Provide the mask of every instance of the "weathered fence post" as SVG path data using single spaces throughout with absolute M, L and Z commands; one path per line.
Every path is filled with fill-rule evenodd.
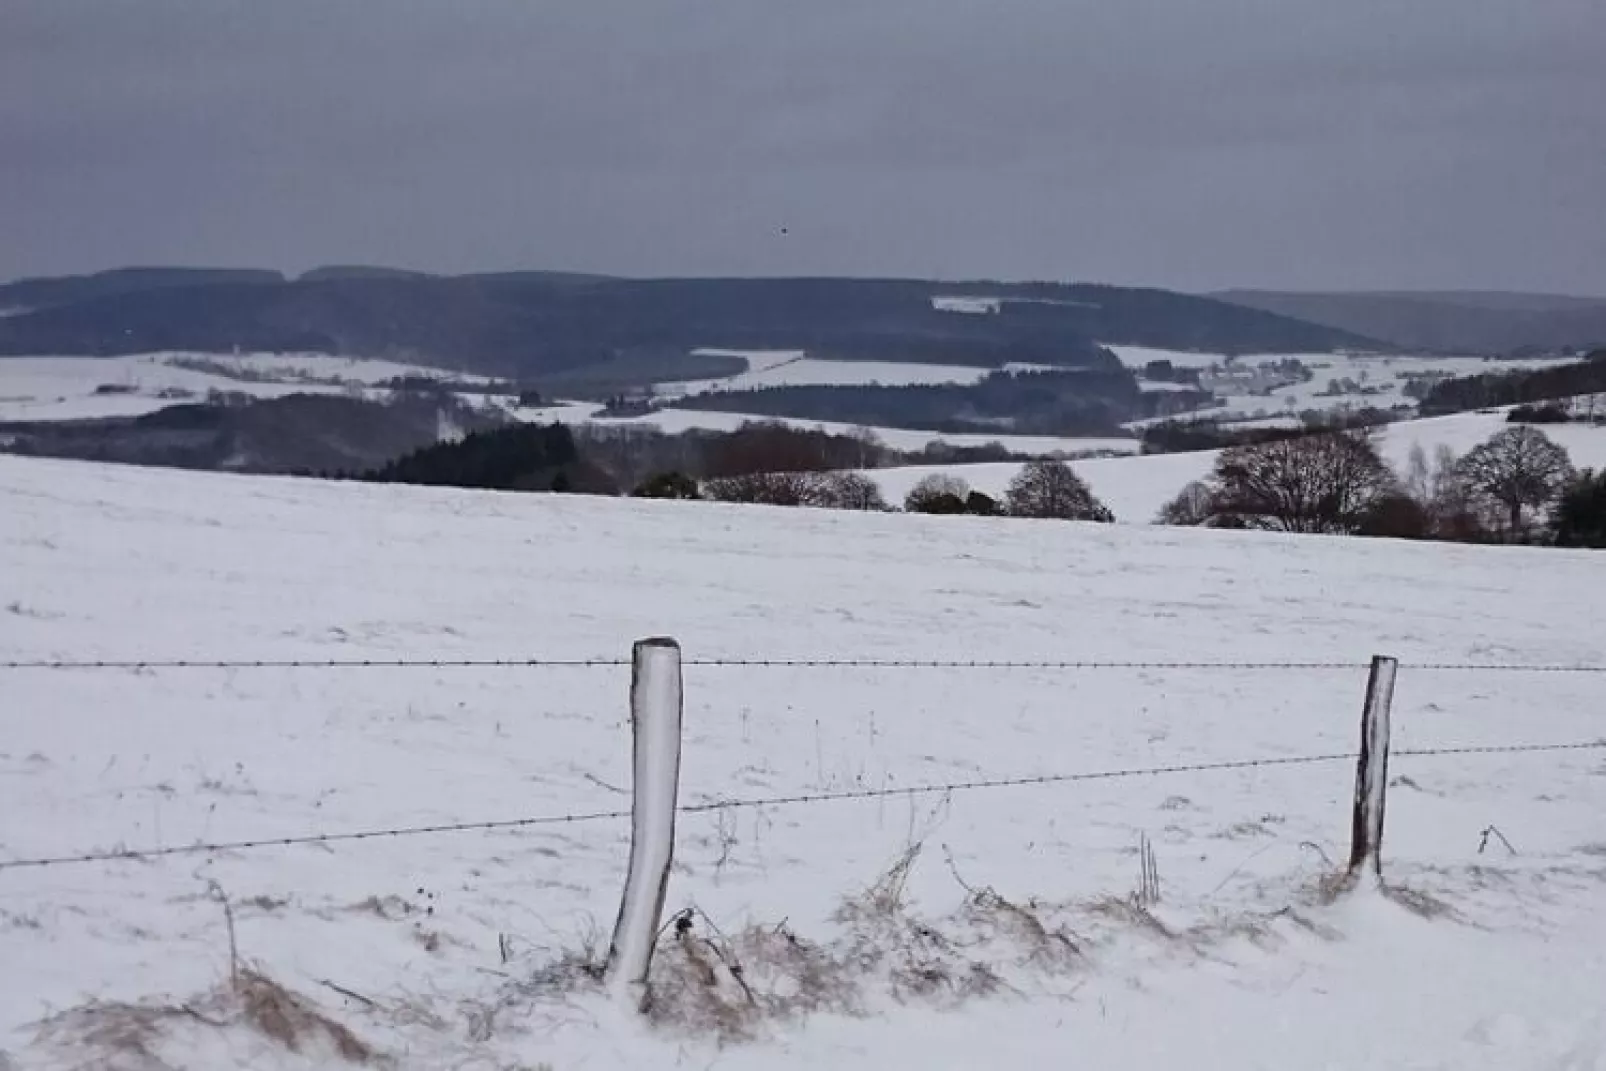
M 1375 878 L 1381 875 L 1381 844 L 1383 835 L 1390 735 L 1391 706 L 1398 665 L 1397 658 L 1376 656 L 1372 660 L 1364 705 L 1353 814 L 1352 848 L 1347 877 L 1352 884 L 1359 880 L 1363 870 L 1370 870 Z
M 650 638 L 634 644 L 630 699 L 633 736 L 633 784 L 631 849 L 625 888 L 605 967 L 605 978 L 617 993 L 638 995 L 646 982 L 666 894 L 673 853 L 680 758 L 683 705 L 681 650 L 674 638 Z

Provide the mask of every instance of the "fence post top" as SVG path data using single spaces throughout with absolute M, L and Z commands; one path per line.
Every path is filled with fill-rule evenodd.
M 680 646 L 677 640 L 671 637 L 646 637 L 635 642 L 635 646 L 638 650 L 647 649 L 668 649 L 679 650 Z

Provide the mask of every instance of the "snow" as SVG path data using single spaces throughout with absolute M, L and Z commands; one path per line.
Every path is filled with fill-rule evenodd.
M 172 366 L 170 359 L 196 358 L 258 372 L 301 373 L 374 385 L 401 375 L 446 376 L 469 383 L 487 382 L 483 377 L 387 361 L 310 355 L 251 354 L 236 356 L 204 354 L 159 353 L 117 358 L 36 357 L 0 358 L 0 420 L 60 420 L 139 415 L 191 399 L 158 397 L 163 389 L 187 390 L 200 399 L 212 388 L 270 398 L 295 393 L 339 393 L 358 388 L 301 382 L 252 382 Z M 848 362 L 805 359 L 801 351 L 747 351 L 703 349 L 696 353 L 747 358 L 751 370 L 730 381 L 709 380 L 664 387 L 691 393 L 739 382 L 749 385 L 882 382 L 892 384 L 975 382 L 987 374 L 987 369 L 875 362 Z M 1135 438 L 1093 438 L 943 433 L 903 429 L 875 428 L 883 442 L 902 450 L 921 450 L 934 441 L 973 447 L 998 442 L 1015 451 L 1031 454 L 1063 453 L 1134 452 L 1139 448 Z M 729 431 L 749 422 L 774 419 L 747 414 L 663 410 L 643 417 L 600 422 L 649 426 L 673 433 L 690 430 Z M 527 421 L 591 422 L 602 407 L 592 403 L 567 402 L 538 408 L 506 407 L 510 416 Z M 856 430 L 850 424 L 786 419 L 789 424 L 847 434 Z M 132 393 L 95 394 L 104 383 L 131 389 Z
M 656 385 L 653 392 L 659 396 L 673 398 L 719 391 L 733 391 L 790 386 L 847 385 L 874 385 L 897 386 L 946 384 L 974 384 L 992 373 L 992 368 L 893 362 L 849 361 L 806 358 L 800 354 L 792 359 L 729 377 Z
M 1506 420 L 1506 410 L 1472 412 L 1391 424 L 1386 428 L 1383 438 L 1384 455 L 1391 463 L 1403 469 L 1413 446 L 1420 445 L 1431 458 L 1437 447 L 1446 446 L 1458 454 L 1465 453 L 1498 432 L 1512 426 Z M 1538 430 L 1567 450 L 1575 466 L 1594 468 L 1606 467 L 1606 425 L 1573 424 L 1535 425 Z
M 1185 415 L 1132 422 L 1128 427 L 1136 428 L 1165 419 L 1202 419 L 1251 423 L 1260 423 L 1309 410 L 1327 411 L 1344 408 L 1416 406 L 1403 392 L 1408 376 L 1437 374 L 1463 376 L 1512 371 L 1525 371 L 1572 362 L 1567 358 L 1530 359 L 1435 355 L 1284 352 L 1242 355 L 1232 359 L 1223 354 L 1116 345 L 1107 347 L 1129 368 L 1140 369 L 1155 359 L 1170 361 L 1175 367 L 1205 370 L 1228 366 L 1245 371 L 1293 358 L 1315 371 L 1312 380 L 1274 388 L 1269 394 L 1246 393 L 1224 385 L 1214 390 L 1222 405 Z M 1332 381 L 1348 379 L 1365 388 L 1378 388 L 1377 393 L 1326 394 Z M 1164 389 L 1168 384 L 1143 383 L 1143 390 Z
M 741 358 L 747 361 L 749 372 L 759 372 L 803 358 L 806 351 L 798 350 L 746 350 L 703 347 L 691 350 L 693 356 L 707 356 Z
M 751 414 L 671 409 L 662 409 L 641 416 L 621 418 L 597 418 L 603 407 L 592 403 L 573 403 L 515 410 L 510 414 L 524 421 L 652 428 L 673 434 L 694 430 L 733 431 L 748 423 L 776 421 L 798 428 L 821 430 L 842 436 L 870 431 L 887 446 L 906 451 L 918 451 L 939 442 L 957 446 L 980 446 L 997 443 L 1015 452 L 1034 455 L 1061 452 L 1070 456 L 1106 452 L 1136 453 L 1140 445 L 1136 438 L 1099 437 L 1095 438 L 999 434 L 961 434 L 882 427 L 867 428 L 836 422 L 773 417 Z
M 1176 367 L 1205 369 L 1225 362 L 1226 358 L 1224 354 L 1209 352 L 1179 351 L 1136 346 L 1104 343 L 1104 347 L 1114 353 L 1124 366 L 1137 370 L 1156 360 L 1170 361 Z
M 1213 468 L 1218 450 L 1077 460 L 1073 467 L 1122 522 L 1145 524 L 1189 482 L 1207 477 Z M 1394 422 L 1381 430 L 1381 454 L 1396 470 L 1403 473 L 1414 446 L 1420 445 L 1430 460 L 1442 444 L 1461 455 L 1509 425 L 1503 410 Z M 920 480 L 935 473 L 962 477 L 973 489 L 1000 498 L 1022 466 L 1018 462 L 904 467 L 868 471 L 889 501 L 900 502 Z M 1540 426 L 1540 430 L 1567 450 L 1577 468 L 1606 467 L 1606 426 L 1574 424 Z
M 485 382 L 485 378 L 383 360 L 333 357 L 315 354 L 253 354 L 231 355 L 166 352 L 119 357 L 0 357 L 0 421 L 66 420 L 139 415 L 205 396 L 209 390 L 244 393 L 263 399 L 297 393 L 341 393 L 354 388 L 329 383 L 299 382 L 289 378 L 295 373 L 340 380 L 347 384 L 373 385 L 401 375 L 448 376 L 466 382 Z M 287 382 L 255 382 L 179 367 L 169 362 L 186 359 L 204 361 L 242 371 L 284 375 Z M 163 390 L 189 391 L 197 398 L 158 397 Z M 122 389 L 117 393 L 95 394 L 103 384 Z
M 974 315 L 996 314 L 1000 312 L 1004 298 L 981 296 L 939 295 L 931 297 L 931 303 L 934 311 Z
M 615 916 L 628 852 L 628 824 L 614 820 L 0 872 L 0 1045 L 18 1068 L 109 1066 L 108 1060 L 33 1040 L 39 1017 L 92 1000 L 190 1001 L 228 975 L 228 936 L 210 881 L 232 900 L 240 954 L 404 1067 L 1037 1067 L 1074 1055 L 1090 1067 L 1591 1068 L 1606 1064 L 1606 917 L 1598 909 L 1606 873 L 1606 766 L 1599 751 L 1411 757 L 1408 749 L 1600 738 L 1599 675 L 1429 672 L 1411 662 L 1598 663 L 1600 555 L 1588 552 L 485 493 L 201 474 L 0 457 L 0 658 L 622 658 L 639 636 L 675 635 L 690 657 L 1355 662 L 1354 670 L 1007 670 L 688 666 L 681 800 L 694 802 L 1354 751 L 1369 654 L 1401 657 L 1383 873 L 1440 916 L 1364 891 L 1325 907 L 1309 890 L 1347 843 L 1353 764 L 1341 762 L 684 814 L 667 907 L 695 905 L 729 934 L 749 922 L 828 943 L 838 900 L 867 888 L 914 840 L 926 845 L 907 878 L 911 910 L 1002 977 L 1007 991 L 967 1002 L 869 995 L 865 1013 L 774 1022 L 757 1040 L 722 1046 L 669 1025 L 649 1027 L 601 996 L 515 988 Z M 0 858 L 629 808 L 628 669 L 620 666 L 453 669 L 0 671 Z M 961 878 L 1071 928 L 1082 951 L 1068 972 L 1044 969 L 1008 937 L 970 943 Z M 331 1067 L 331 1063 L 178 1014 L 171 1067 Z M 1163 894 L 1155 929 L 1123 914 L 1140 833 L 1154 839 Z M 1491 821 L 1521 854 L 1477 847 Z

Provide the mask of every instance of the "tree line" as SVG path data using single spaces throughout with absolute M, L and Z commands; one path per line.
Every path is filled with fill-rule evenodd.
M 1192 452 L 1288 440 L 1332 432 L 1383 426 L 1397 418 L 1394 413 L 1372 407 L 1350 410 L 1308 410 L 1298 415 L 1299 423 L 1286 426 L 1235 427 L 1211 420 L 1174 419 L 1152 424 L 1144 428 L 1140 436 L 1141 449 L 1144 454 Z
M 1079 435 L 1125 435 L 1121 422 L 1157 415 L 1159 404 L 1179 404 L 1175 395 L 1142 392 L 1130 371 L 1119 368 L 991 373 L 977 382 L 897 386 L 875 385 L 804 385 L 703 393 L 676 401 L 676 409 L 753 413 L 764 416 L 928 430 L 947 433 L 987 433 L 1007 429 L 1010 434 Z M 1195 405 L 1209 401 L 1209 394 L 1201 391 L 1190 397 Z
M 1554 543 L 1565 546 L 1606 546 L 1606 472 L 1576 471 L 1565 449 L 1532 425 L 1512 425 L 1461 456 L 1442 446 L 1431 459 L 1419 445 L 1413 448 L 1404 474 L 1396 473 L 1380 455 L 1374 430 L 1363 429 L 1234 446 L 1220 452 L 1209 478 L 1191 483 L 1160 511 L 1157 521 L 1167 524 L 1470 542 Z
M 870 428 L 839 434 L 760 420 L 728 432 L 696 430 L 673 434 L 650 428 L 599 423 L 576 426 L 521 424 L 479 429 L 457 440 L 432 443 L 376 467 L 356 472 L 319 471 L 323 477 L 509 490 L 555 490 L 617 495 L 633 491 L 648 497 L 701 497 L 704 484 L 714 487 L 762 484 L 752 477 L 786 474 L 795 485 L 800 475 L 897 466 L 1031 461 L 1031 457 L 996 444 L 963 447 L 935 441 L 919 451 L 889 448 Z M 790 492 L 774 491 L 771 496 L 796 499 Z M 686 487 L 699 488 L 697 496 L 683 493 Z
M 1208 478 L 1187 485 L 1156 517 L 1163 524 L 1471 542 L 1522 542 L 1584 547 L 1606 547 L 1606 472 L 1577 471 L 1564 449 L 1535 426 L 1520 424 L 1504 428 L 1462 456 L 1442 446 L 1432 457 L 1416 446 L 1402 474 L 1394 471 L 1379 453 L 1376 428 L 1358 428 L 1234 445 L 1221 451 Z M 654 471 L 631 486 L 589 455 L 569 427 L 520 425 L 481 432 L 415 451 L 359 477 L 370 481 L 617 495 L 627 486 L 634 497 L 878 511 L 893 510 L 876 481 L 861 471 L 885 449 L 874 440 L 761 423 L 697 440 L 697 475 L 677 468 Z M 934 474 L 920 480 L 900 505 L 910 513 L 1113 521 L 1113 514 L 1063 459 L 1026 460 L 1000 500 L 975 491 L 954 475 Z
M 930 474 L 913 487 L 902 504 L 905 512 L 938 515 L 963 515 L 1114 522 L 1114 515 L 1064 460 L 1042 458 L 1026 462 L 1010 484 L 1002 501 L 971 489 L 962 479 L 945 474 Z M 664 474 L 647 481 L 633 492 L 636 498 L 663 498 L 882 512 L 896 512 L 873 479 L 859 471 L 789 472 L 757 472 L 696 482 L 678 473 Z
M 1597 349 L 1582 360 L 1574 363 L 1532 370 L 1491 373 L 1442 380 L 1429 387 L 1420 400 L 1420 412 L 1424 415 L 1439 415 L 1483 408 L 1543 402 L 1606 392 L 1606 349 Z

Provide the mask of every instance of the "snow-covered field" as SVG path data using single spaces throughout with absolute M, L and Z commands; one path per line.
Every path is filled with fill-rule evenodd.
M 1189 482 L 1206 477 L 1214 465 L 1218 451 L 1090 459 L 1074 464 L 1093 490 L 1113 511 L 1120 522 L 1146 523 Z M 1387 424 L 1381 431 L 1382 454 L 1397 471 L 1403 472 L 1414 446 L 1420 445 L 1430 459 L 1441 444 L 1462 455 L 1508 425 L 1503 411 L 1467 413 Z M 915 466 L 868 471 L 890 502 L 900 502 L 920 480 L 931 474 L 949 474 L 963 478 L 974 490 L 1000 497 L 1021 467 L 1017 462 L 988 464 Z M 1539 430 L 1567 449 L 1576 467 L 1606 467 L 1606 425 L 1541 425 Z
M 1309 410 L 1372 407 L 1386 409 L 1416 403 L 1404 394 L 1407 375 L 1474 375 L 1518 370 L 1525 371 L 1570 362 L 1562 357 L 1530 360 L 1447 356 L 1377 355 L 1336 353 L 1267 353 L 1236 357 L 1233 367 L 1247 370 L 1293 357 L 1315 372 L 1313 379 L 1276 388 L 1268 396 L 1217 389 L 1216 394 L 1225 404 L 1190 415 L 1199 419 L 1260 422 Z M 1153 360 L 1169 360 L 1175 367 L 1208 369 L 1224 366 L 1228 359 L 1222 354 L 1165 350 L 1119 345 L 1107 347 L 1129 368 L 1140 369 Z M 1333 380 L 1350 380 L 1360 389 L 1375 388 L 1377 393 L 1327 393 Z M 1138 428 L 1153 420 L 1133 422 L 1130 427 Z M 1158 384 L 1145 384 L 1145 389 L 1157 389 Z
M 603 407 L 589 402 L 513 410 L 511 415 L 526 421 L 649 427 L 673 434 L 692 430 L 733 431 L 750 422 L 778 421 L 791 426 L 847 435 L 866 430 L 849 424 L 736 413 L 667 409 L 637 417 L 596 419 Z M 1078 438 L 1051 436 L 960 434 L 893 428 L 869 428 L 882 443 L 899 450 L 918 451 L 937 441 L 957 446 L 979 446 L 996 443 L 1023 454 L 1044 454 L 1061 453 L 1071 456 L 1109 452 L 1136 453 L 1140 446 L 1137 438 Z
M 657 385 L 653 394 L 667 398 L 676 398 L 716 391 L 735 391 L 788 386 L 865 385 L 901 386 L 947 384 L 975 384 L 992 372 L 989 368 L 895 362 L 848 361 L 809 358 L 797 352 L 782 360 L 754 362 L 747 372 L 728 377 Z
M 865 979 L 858 1011 L 761 1022 L 757 1039 L 722 1046 L 671 1021 L 648 1026 L 582 986 L 538 983 L 544 967 L 612 924 L 628 835 L 618 820 L 0 871 L 0 1045 L 14 1067 L 341 1067 L 303 1028 L 296 1054 L 237 1024 L 215 990 L 228 976 L 227 895 L 242 957 L 403 1068 L 950 1068 L 997 1067 L 1583 1069 L 1605 1067 L 1606 768 L 1601 751 L 1394 757 L 1385 872 L 1415 906 L 1366 892 L 1329 905 L 1312 890 L 1345 851 L 1353 773 L 1347 760 L 684 814 L 667 909 L 695 906 L 729 936 L 751 923 L 795 960 L 834 942 Z M 1375 651 L 1417 662 L 1600 663 L 1600 555 L 1580 552 L 479 493 L 157 471 L 0 457 L 0 659 L 416 659 L 622 656 L 636 637 L 670 633 L 695 657 L 1173 661 L 1361 663 Z M 0 670 L 0 859 L 621 809 L 629 772 L 624 668 Z M 689 666 L 682 799 L 687 803 L 1347 752 L 1355 747 L 1364 669 L 957 669 Z M 1599 739 L 1600 674 L 1405 670 L 1395 704 L 1397 750 Z M 906 907 L 841 922 L 840 899 L 857 896 L 913 844 L 924 845 L 907 876 Z M 1131 909 L 1140 835 L 1153 839 L 1162 897 L 1149 916 Z M 143 1000 L 168 1010 L 141 1018 L 103 1002 Z M 781 968 L 753 959 L 746 977 L 763 990 Z
M 162 353 L 115 358 L 0 358 L 0 420 L 61 420 L 138 415 L 193 399 L 182 396 L 160 397 L 163 391 L 183 391 L 198 399 L 213 389 L 270 398 L 292 393 L 342 392 L 362 388 L 305 382 L 255 382 L 173 366 L 169 360 L 191 358 L 261 373 L 306 373 L 317 377 L 373 385 L 403 375 L 446 376 L 465 382 L 484 382 L 483 377 L 385 361 L 309 355 L 254 354 L 241 356 Z M 746 357 L 756 369 L 746 374 L 770 384 L 882 381 L 886 383 L 961 382 L 978 380 L 986 370 L 903 364 L 804 360 L 798 351 L 708 351 L 699 352 Z M 887 445 L 916 451 L 935 441 L 974 446 L 998 441 L 1018 453 L 1062 453 L 1136 452 L 1136 439 L 960 434 L 873 428 Z M 609 424 L 639 423 L 672 432 L 696 429 L 733 430 L 746 422 L 773 418 L 714 412 L 666 411 Z M 509 415 L 524 420 L 590 421 L 602 407 L 588 402 L 529 409 L 508 408 Z M 791 424 L 846 434 L 854 429 L 848 424 L 787 420 Z M 729 381 L 710 381 L 678 387 L 711 389 Z M 96 393 L 103 385 L 118 388 L 116 392 Z
M 163 391 L 182 391 L 201 399 L 211 390 L 245 393 L 258 397 L 276 397 L 294 393 L 336 393 L 408 375 L 451 376 L 465 382 L 484 382 L 483 378 L 388 361 L 305 354 L 246 354 L 242 355 L 157 353 L 120 357 L 0 357 L 0 420 L 61 420 L 140 415 L 191 399 L 181 396 L 160 397 Z M 258 382 L 212 372 L 174 366 L 173 360 L 207 362 L 245 374 L 283 375 L 287 382 Z M 295 381 L 294 373 L 342 383 Z

